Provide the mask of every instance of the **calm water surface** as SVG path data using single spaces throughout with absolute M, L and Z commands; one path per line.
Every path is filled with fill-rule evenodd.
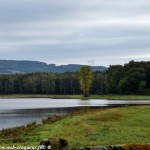
M 122 105 L 141 105 L 146 104 L 150 105 L 150 101 L 134 101 L 128 100 L 123 101 L 117 100 L 107 100 L 103 99 L 99 100 L 92 100 L 94 99 L 89 100 L 69 99 L 58 99 L 38 98 L 31 98 L 24 99 L 26 98 L 23 98 L 19 99 L 0 99 L 0 130 L 6 128 L 10 127 L 14 127 L 22 125 L 36 121 L 37 123 L 41 123 L 43 119 L 53 115 L 64 115 L 74 111 L 78 110 L 82 107 L 100 107 L 98 108 L 104 107 Z

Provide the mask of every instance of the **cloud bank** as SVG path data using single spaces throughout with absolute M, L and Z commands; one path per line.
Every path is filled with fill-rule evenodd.
M 81 64 L 86 64 L 103 65 L 107 66 L 111 64 L 123 64 L 133 59 L 138 61 L 143 60 L 149 60 L 150 56 L 150 0 L 138 0 L 134 1 L 126 0 L 86 0 L 82 1 L 78 0 L 62 0 L 64 1 L 57 0 L 53 1 L 53 0 L 12 0 L 0 0 L 0 59 L 31 60 L 37 60 L 49 63 L 64 64 L 74 63 Z

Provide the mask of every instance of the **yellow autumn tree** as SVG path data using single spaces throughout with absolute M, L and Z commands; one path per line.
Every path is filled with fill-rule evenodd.
M 90 88 L 92 84 L 92 75 L 93 77 L 92 73 L 93 74 L 91 69 L 90 66 L 84 65 L 86 66 L 82 66 L 80 69 L 79 73 L 80 87 L 83 92 L 83 96 L 86 97 L 90 96 L 89 95 Z

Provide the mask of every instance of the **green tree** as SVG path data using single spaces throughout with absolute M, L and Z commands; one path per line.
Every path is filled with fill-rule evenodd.
M 92 83 L 92 71 L 90 67 L 85 65 L 86 66 L 82 66 L 80 69 L 79 75 L 80 83 L 80 87 L 83 92 L 83 96 L 86 97 L 90 96 L 89 95 L 90 88 Z
M 120 65 L 112 65 L 114 66 L 110 66 L 107 71 L 107 83 L 108 81 L 107 85 L 109 93 L 118 93 L 118 85 L 121 78 L 123 74 L 123 67 Z
M 146 85 L 145 78 L 145 73 L 144 68 L 131 68 L 130 70 L 125 73 L 125 77 L 120 80 L 119 85 L 119 89 L 121 93 L 130 94 L 132 93 L 137 94 L 143 91 Z

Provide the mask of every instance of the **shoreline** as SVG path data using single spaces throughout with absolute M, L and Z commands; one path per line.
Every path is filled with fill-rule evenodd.
M 113 94 L 99 95 L 91 95 L 88 97 L 84 97 L 81 95 L 57 95 L 41 94 L 10 94 L 8 95 L 0 95 L 0 99 L 11 98 L 43 98 L 58 99 L 84 99 L 82 100 L 95 99 L 95 100 L 97 99 L 114 100 L 150 100 L 150 95 L 117 95 Z
M 23 126 L 12 128 L 5 129 L 0 131 L 1 139 L 0 137 L 1 144 L 10 145 L 26 145 L 24 144 L 33 145 L 38 145 L 40 141 L 46 138 L 51 138 L 53 139 L 58 138 L 62 138 L 68 140 L 69 144 L 69 148 L 80 147 L 84 147 L 100 145 L 108 145 L 132 143 L 149 143 L 147 134 L 149 130 L 149 106 L 143 106 L 141 107 L 135 106 L 128 107 L 114 108 L 103 109 L 101 110 L 92 110 L 90 109 L 78 111 L 68 115 L 62 116 L 56 116 L 45 119 L 42 124 L 37 124 L 34 122 L 30 124 Z M 95 142 L 93 144 L 92 139 L 95 139 Z M 85 136 L 89 137 L 86 140 Z M 136 132 L 138 134 L 132 134 Z M 115 130 L 115 135 L 113 134 Z

